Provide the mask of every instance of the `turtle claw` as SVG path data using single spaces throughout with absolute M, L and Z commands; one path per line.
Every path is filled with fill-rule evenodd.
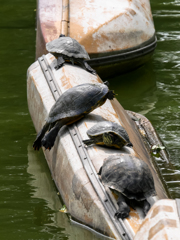
M 41 147 L 41 140 L 38 139 L 34 141 L 33 146 L 34 150 L 40 151 L 39 150 Z
M 123 219 L 128 217 L 129 215 L 130 209 L 126 204 L 122 204 L 118 209 L 115 214 L 114 217 L 120 218 Z
M 54 143 L 47 141 L 47 139 L 43 138 L 45 139 L 42 139 L 41 143 L 43 147 L 44 145 L 45 149 L 48 149 L 50 151 L 54 144 Z
M 129 213 L 125 212 L 121 212 L 117 211 L 114 216 L 115 217 L 118 219 L 120 218 L 123 219 L 128 217 L 129 215 Z

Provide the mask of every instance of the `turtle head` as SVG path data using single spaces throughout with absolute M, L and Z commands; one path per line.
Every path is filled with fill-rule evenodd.
M 112 100 L 113 99 L 115 95 L 114 91 L 110 90 L 109 90 L 107 94 L 107 98 L 110 100 Z M 109 87 L 109 83 L 110 82 L 106 81 L 103 83 L 108 87 Z
M 112 133 L 106 132 L 104 133 L 103 134 L 103 141 L 106 146 L 112 146 L 112 145 L 114 141 L 114 135 Z
M 59 38 L 60 37 L 67 37 L 63 34 L 60 34 Z
M 115 95 L 114 91 L 110 90 L 109 90 L 107 94 L 107 98 L 110 100 L 114 100 L 112 99 L 116 96 Z

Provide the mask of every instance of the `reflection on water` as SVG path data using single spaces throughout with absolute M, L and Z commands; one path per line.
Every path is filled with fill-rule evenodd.
M 40 156 L 38 156 L 32 147 L 32 142 L 30 142 L 28 146 L 28 163 L 27 172 L 32 176 L 30 181 L 28 183 L 34 190 L 31 196 L 33 198 L 39 198 L 45 200 L 47 207 L 51 209 L 54 212 L 51 215 L 49 223 L 46 224 L 46 228 L 42 231 L 51 234 L 51 239 L 57 239 L 57 232 L 52 233 L 52 227 L 57 228 L 61 227 L 61 236 L 63 239 L 76 240 L 90 240 L 107 239 L 109 238 L 102 237 L 74 224 L 70 222 L 70 221 L 66 214 L 59 211 L 62 206 L 62 203 L 58 197 L 56 189 L 54 185 L 49 171 L 46 166 L 44 161 L 40 161 Z M 39 217 L 44 214 L 42 212 L 38 212 Z

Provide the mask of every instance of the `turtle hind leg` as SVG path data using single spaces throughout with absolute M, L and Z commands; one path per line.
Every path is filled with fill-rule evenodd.
M 41 146 L 41 141 L 49 127 L 49 123 L 46 122 L 42 129 L 40 131 L 37 135 L 37 136 L 33 144 L 33 146 L 34 150 L 39 150 Z
M 118 209 L 115 214 L 115 217 L 123 219 L 128 217 L 129 215 L 130 209 L 125 200 L 125 198 L 120 192 L 119 195 L 117 202 L 119 208 Z
M 56 71 L 57 70 L 62 67 L 65 62 L 64 58 L 62 57 L 64 56 L 59 56 L 57 59 L 57 65 L 55 67 Z
M 84 60 L 78 60 L 78 61 L 83 68 L 89 72 L 95 75 L 96 75 L 96 71 L 90 67 L 90 65 Z
M 64 124 L 63 124 L 60 122 L 56 122 L 55 126 L 45 135 L 41 142 L 42 146 L 46 147 L 44 148 L 47 149 L 51 150 L 51 149 L 54 145 L 55 140 L 60 129 Z

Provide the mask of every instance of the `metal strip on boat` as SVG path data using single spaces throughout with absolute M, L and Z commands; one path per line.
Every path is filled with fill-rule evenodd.
M 88 153 L 84 146 L 84 145 L 78 129 L 75 123 L 70 126 L 67 127 L 69 127 L 69 131 L 76 148 L 82 163 L 87 174 L 100 200 L 107 212 L 111 220 L 120 236 L 121 236 L 122 240 L 132 240 L 132 237 L 130 236 L 122 219 L 116 219 L 114 216 L 116 209 L 108 195 L 105 190 L 104 187 L 99 180 L 98 176 L 95 170 Z M 38 61 L 44 74 L 46 80 L 50 89 L 55 100 L 57 100 L 62 93 L 59 87 L 56 82 L 56 80 L 52 71 L 52 70 L 47 61 L 45 55 L 41 56 L 43 57 L 38 58 Z

